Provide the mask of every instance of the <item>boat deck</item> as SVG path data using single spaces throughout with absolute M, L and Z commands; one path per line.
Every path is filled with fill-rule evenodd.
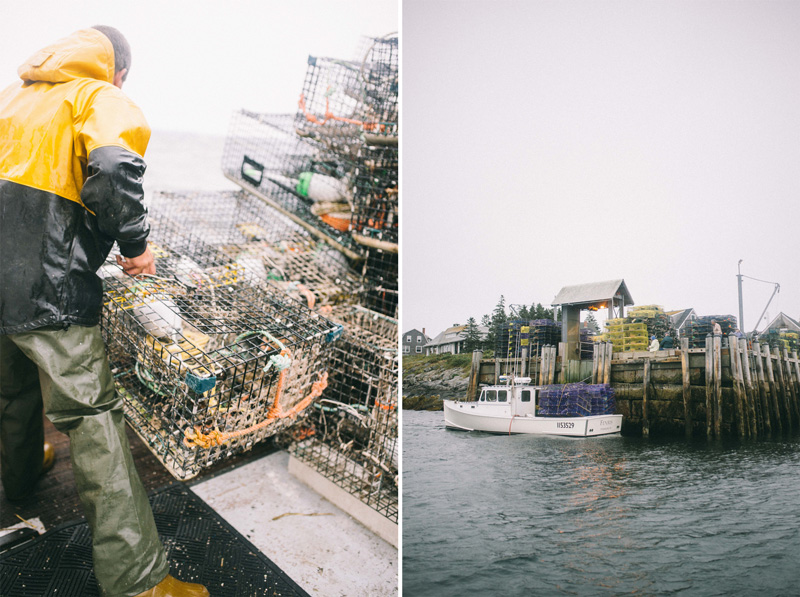
M 347 595 L 366 594 L 378 596 L 397 595 L 398 575 L 398 551 L 324 498 L 303 484 L 288 472 L 288 454 L 266 442 L 247 453 L 219 463 L 185 483 L 227 522 L 248 539 L 308 593 L 324 595 Z M 54 445 L 57 459 L 54 468 L 41 479 L 32 498 L 25 503 L 15 505 L 6 501 L 0 485 L 0 530 L 20 524 L 22 518 L 39 528 L 40 532 L 83 517 L 73 478 L 67 436 L 57 431 L 49 421 L 45 421 L 46 440 Z M 130 428 L 126 427 L 136 467 L 148 493 L 176 481 Z

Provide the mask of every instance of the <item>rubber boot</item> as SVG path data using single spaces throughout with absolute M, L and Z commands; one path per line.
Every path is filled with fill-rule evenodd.
M 56 459 L 55 450 L 53 446 L 50 443 L 46 442 L 44 444 L 44 452 L 42 468 L 40 474 L 43 475 L 50 471 L 53 467 Z
M 209 592 L 203 585 L 192 583 L 185 583 L 169 575 L 158 584 L 152 588 L 135 596 L 136 597 L 209 597 Z

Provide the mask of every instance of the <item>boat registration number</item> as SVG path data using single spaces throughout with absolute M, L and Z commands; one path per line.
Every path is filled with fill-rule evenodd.
M 574 428 L 574 422 L 557 422 L 556 424 L 557 428 L 562 429 L 570 429 Z

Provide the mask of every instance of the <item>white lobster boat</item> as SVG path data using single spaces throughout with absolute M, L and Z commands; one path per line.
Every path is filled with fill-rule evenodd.
M 622 415 L 616 414 L 585 416 L 537 416 L 540 386 L 530 385 L 530 378 L 516 378 L 511 385 L 493 385 L 483 387 L 477 402 L 468 402 L 444 400 L 444 411 L 445 425 L 450 428 L 467 431 L 480 431 L 507 434 L 536 434 L 575 437 L 589 437 L 619 434 L 621 429 Z

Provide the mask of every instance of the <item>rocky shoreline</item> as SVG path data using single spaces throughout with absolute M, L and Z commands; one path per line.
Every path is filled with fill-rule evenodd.
M 471 355 L 443 355 L 439 357 L 403 357 L 403 381 L 402 385 L 403 401 L 403 409 L 410 410 L 424 410 L 433 411 L 442 410 L 444 399 L 464 399 L 469 381 L 469 371 L 471 360 Z

